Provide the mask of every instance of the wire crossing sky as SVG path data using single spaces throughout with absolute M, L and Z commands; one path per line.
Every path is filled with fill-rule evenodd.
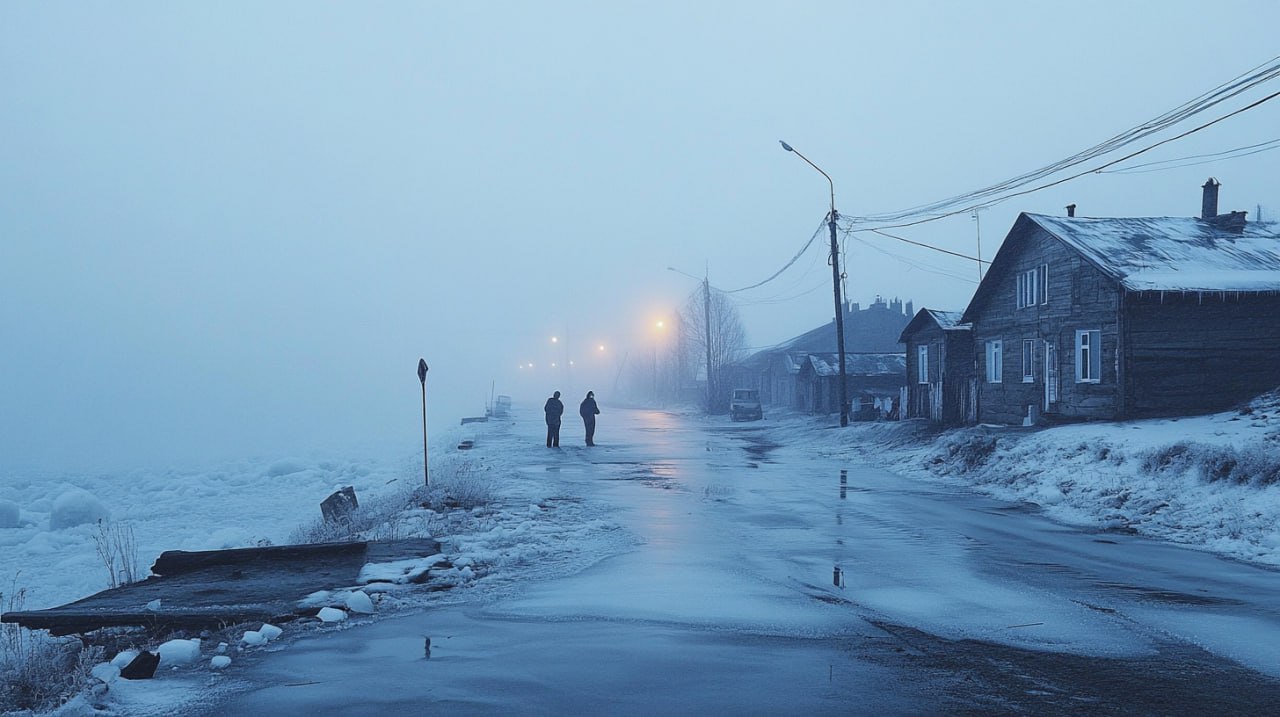
M 653 327 L 680 308 L 702 279 L 734 289 L 750 346 L 775 345 L 832 319 L 825 220 L 832 200 L 827 179 L 777 144 L 782 137 L 834 182 L 846 299 L 867 304 L 879 295 L 941 310 L 960 310 L 973 292 L 978 255 L 990 261 L 1019 211 L 1055 214 L 1076 203 L 1080 216 L 1192 216 L 1199 212 L 1200 187 L 1209 175 L 1222 181 L 1222 210 L 1280 211 L 1277 101 L 1210 123 L 1276 92 L 1279 4 L 1266 0 L 1072 3 L 1070 10 L 1038 3 L 658 2 L 314 3 L 73 3 L 0 3 L 0 415 L 0 475 L 307 452 L 318 446 L 389 444 L 400 456 L 421 445 L 419 356 L 432 366 L 426 389 L 431 423 L 480 414 L 493 392 L 539 403 L 555 389 L 572 396 L 593 389 L 604 407 L 625 368 L 674 339 Z M 1110 166 L 1106 163 L 1203 125 L 1203 129 Z

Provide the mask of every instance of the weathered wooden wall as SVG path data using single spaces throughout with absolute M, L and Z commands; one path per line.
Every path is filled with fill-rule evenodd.
M 1176 415 L 1220 410 L 1280 386 L 1280 295 L 1153 292 L 1127 295 L 1124 316 L 1127 368 L 1125 378 L 1129 416 Z
M 1058 400 L 1048 411 L 1070 417 L 1111 418 L 1118 415 L 1118 389 L 1116 363 L 1119 299 L 1119 285 L 1075 252 L 1038 227 L 1008 238 L 1002 251 L 1011 251 L 999 274 L 986 277 L 992 282 L 983 304 L 972 315 L 976 374 L 978 389 L 978 421 L 1019 425 L 1031 405 L 1037 413 L 1044 407 L 1044 341 L 1055 342 L 1059 383 Z M 1098 330 L 1102 332 L 1102 374 L 1100 383 L 1075 383 L 1075 330 Z M 1017 275 L 1048 263 L 1048 303 L 1017 309 Z M 986 342 L 997 339 L 1003 341 L 1003 380 L 999 383 L 986 382 Z M 1023 339 L 1038 341 L 1034 381 L 1022 381 L 1021 354 Z
M 931 405 L 935 400 L 933 395 L 938 389 L 931 385 L 940 383 L 944 367 L 940 362 L 944 337 L 942 329 L 931 322 L 909 336 L 906 345 L 906 386 L 908 393 L 906 412 L 908 418 L 929 418 L 936 420 L 931 414 Z M 923 384 L 918 383 L 918 348 L 921 344 L 929 347 L 928 356 L 929 365 L 928 372 L 929 383 Z
M 977 418 L 976 414 L 972 414 L 967 410 L 972 404 L 972 393 L 971 389 L 975 366 L 974 345 L 972 330 L 952 330 L 944 331 L 943 379 L 942 422 L 951 425 L 968 422 Z

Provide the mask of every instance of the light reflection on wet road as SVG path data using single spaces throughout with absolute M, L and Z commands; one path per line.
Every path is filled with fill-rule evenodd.
M 1030 507 L 1002 503 L 937 484 L 912 483 L 889 473 L 780 446 L 767 424 L 740 424 L 638 411 L 612 411 L 597 438 L 601 445 L 533 453 L 541 427 L 523 421 L 505 449 L 529 452 L 522 479 L 558 481 L 563 492 L 607 503 L 612 517 L 643 542 L 578 574 L 532 580 L 517 596 L 481 604 L 439 609 L 293 645 L 263 662 L 262 688 L 231 700 L 232 711 L 368 715 L 370 709 L 533 714 L 604 713 L 860 714 L 1017 713 L 1191 714 L 1212 706 L 1219 714 L 1244 713 L 1280 697 L 1280 573 L 1125 535 L 1093 535 L 1045 521 Z M 344 697 L 347 680 L 362 684 L 360 698 Z M 425 636 L 434 636 L 432 659 L 421 660 Z M 305 678 L 317 681 L 304 689 L 277 686 Z

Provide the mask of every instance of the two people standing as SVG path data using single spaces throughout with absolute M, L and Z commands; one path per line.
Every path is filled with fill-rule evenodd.
M 552 397 L 548 399 L 544 407 L 545 418 L 547 426 L 547 436 L 546 443 L 547 447 L 558 447 L 561 421 L 564 410 L 559 391 L 555 391 Z M 595 416 L 600 413 L 592 391 L 588 391 L 586 398 L 580 403 L 579 412 L 583 420 L 586 431 L 586 446 L 594 446 L 594 437 L 596 420 Z

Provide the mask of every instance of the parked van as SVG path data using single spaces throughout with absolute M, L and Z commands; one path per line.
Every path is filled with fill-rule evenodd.
M 759 420 L 763 419 L 762 408 L 759 396 L 759 391 L 755 389 L 733 389 L 730 405 L 730 420 Z

